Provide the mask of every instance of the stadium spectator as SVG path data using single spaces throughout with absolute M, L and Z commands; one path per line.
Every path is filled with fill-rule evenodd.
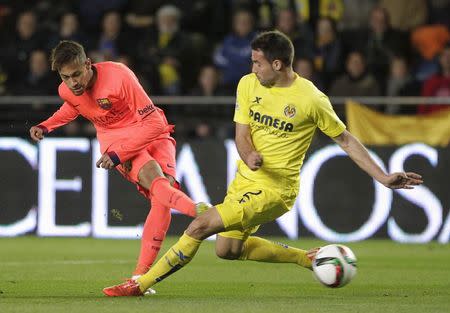
M 383 91 L 385 88 L 385 82 L 389 72 L 389 66 L 391 58 L 395 55 L 401 55 L 408 56 L 409 48 L 407 38 L 400 33 L 392 28 L 390 22 L 390 18 L 387 10 L 379 6 L 377 6 L 372 10 L 369 21 L 369 28 L 364 37 L 367 38 L 366 43 L 366 49 L 368 67 L 377 80 L 380 87 Z
M 428 9 L 426 0 L 380 0 L 380 6 L 385 8 L 390 18 L 390 22 L 393 29 L 406 32 L 411 30 L 426 23 L 428 18 Z
M 395 57 L 391 60 L 390 69 L 390 73 L 387 82 L 386 95 L 391 97 L 400 96 L 420 96 L 421 84 L 414 77 L 411 72 L 406 59 L 403 57 Z M 416 106 L 399 105 L 391 104 L 386 106 L 386 113 L 393 114 L 410 114 L 416 112 Z
M 313 34 L 308 24 L 302 22 L 298 22 L 294 11 L 287 9 L 283 9 L 278 12 L 277 16 L 276 29 L 285 34 L 290 38 L 294 46 L 296 56 L 294 57 L 299 58 L 303 57 L 312 58 L 314 55 L 314 39 Z
M 44 39 L 42 33 L 38 32 L 36 14 L 32 11 L 26 11 L 19 14 L 16 24 L 16 32 L 12 34 L 12 36 L 6 39 L 4 43 L 0 46 L 1 51 L 0 55 L 4 65 L 9 75 L 8 78 L 8 83 L 13 85 L 19 82 L 28 70 L 28 64 L 30 55 L 33 50 L 44 48 Z
M 116 11 L 121 12 L 126 6 L 128 0 L 79 0 L 77 7 L 80 19 L 80 21 L 83 26 L 84 30 L 90 34 L 93 33 L 97 33 L 105 13 L 112 11 Z
M 65 13 L 70 12 L 78 12 L 78 1 L 66 0 L 39 0 L 37 1 L 24 1 L 27 5 L 28 9 L 32 9 L 36 14 L 37 18 L 39 22 L 39 28 L 48 32 L 57 32 L 62 17 Z M 18 0 L 13 2 L 19 2 Z
M 293 63 L 294 71 L 297 73 L 302 77 L 307 79 L 314 83 L 314 84 L 319 90 L 323 90 L 323 85 L 320 79 L 315 70 L 313 60 L 308 58 L 300 58 L 295 60 L 294 61 L 294 65 Z
M 193 96 L 222 96 L 227 94 L 225 90 L 220 86 L 220 75 L 217 68 L 211 64 L 207 64 L 202 67 L 199 74 L 198 78 L 198 82 L 197 86 L 189 93 Z
M 78 17 L 74 12 L 66 12 L 61 16 L 58 31 L 51 35 L 47 45 L 47 49 L 49 50 L 63 40 L 73 40 L 79 42 L 85 46 L 88 46 L 87 37 L 80 28 Z
M 170 2 L 179 8 L 181 12 L 183 12 L 181 23 L 184 30 L 190 33 L 202 34 L 212 41 L 217 42 L 222 39 L 229 32 L 230 22 L 230 15 L 227 9 L 230 5 L 228 1 L 194 0 L 187 1 L 183 0 L 171 0 Z
M 27 74 L 18 82 L 14 85 L 12 87 L 13 94 L 18 95 L 56 95 L 57 81 L 57 77 L 50 70 L 48 62 L 48 56 L 46 52 L 42 50 L 35 50 L 31 52 L 29 62 L 29 69 Z
M 353 51 L 347 56 L 346 63 L 346 73 L 339 77 L 332 85 L 329 92 L 330 96 L 380 96 L 381 94 L 378 84 L 374 77 L 368 72 L 364 55 L 358 51 Z
M 355 31 L 357 32 L 366 27 L 369 16 L 372 9 L 378 2 L 380 0 L 344 0 L 344 9 L 342 18 L 338 21 L 338 29 L 342 31 L 346 31 L 350 32 Z
M 330 18 L 337 23 L 342 19 L 344 11 L 344 0 L 310 0 L 309 2 L 310 12 L 316 12 L 317 20 L 324 17 Z
M 387 89 L 386 96 L 419 96 L 420 84 L 416 81 L 412 75 L 408 66 L 407 60 L 403 57 L 395 57 L 391 60 L 390 69 L 390 73 L 387 84 Z
M 156 68 L 160 82 L 160 94 L 171 95 L 181 94 L 184 87 L 183 82 L 188 84 L 195 80 L 192 73 L 197 71 L 192 65 L 195 58 L 192 54 L 192 50 L 189 35 L 180 29 L 180 23 L 181 13 L 179 9 L 172 5 L 166 5 L 157 10 L 156 16 L 156 23 L 155 27 L 150 28 L 148 32 L 138 48 L 139 55 L 138 62 L 143 68 L 145 74 L 151 76 Z
M 275 1 L 269 0 L 268 2 L 273 3 L 273 9 L 275 13 L 281 10 L 285 9 L 289 9 L 294 11 L 298 21 L 302 21 L 311 25 L 312 26 L 316 25 L 319 19 L 325 17 L 330 18 L 337 22 L 341 20 L 343 16 L 344 10 L 344 0 L 306 0 L 284 1 Z
M 165 1 L 163 0 L 144 1 L 138 0 L 129 0 L 126 9 L 125 17 L 125 21 L 130 28 L 135 32 L 142 33 L 146 29 L 154 25 L 155 23 L 155 15 L 158 8 L 163 5 Z
M 439 58 L 440 70 L 438 74 L 434 75 L 427 80 L 425 82 L 422 89 L 422 96 L 427 97 L 450 97 L 450 45 L 447 45 L 445 49 L 441 53 Z M 449 105 L 441 105 L 436 104 L 432 105 L 420 105 L 418 108 L 418 114 L 427 114 L 440 111 L 449 109 Z
M 284 1 L 262 0 L 258 1 L 246 0 L 239 0 L 237 1 L 233 1 L 230 9 L 233 12 L 240 10 L 247 10 L 254 14 L 255 22 L 255 28 L 259 30 L 271 30 L 276 26 L 277 14 L 279 11 L 287 9 L 292 10 L 296 13 L 296 5 L 294 1 Z
M 328 89 L 330 84 L 341 70 L 342 66 L 342 46 L 340 41 L 337 36 L 336 24 L 334 20 L 328 17 L 323 17 L 318 20 L 316 27 L 315 58 L 314 56 L 315 67 L 319 74 L 325 88 Z
M 248 10 L 240 9 L 233 14 L 233 20 L 232 25 L 233 31 L 225 37 L 223 41 L 215 53 L 214 58 L 214 63 L 221 71 L 223 79 L 223 84 L 226 89 L 234 89 L 242 76 L 250 71 L 250 61 L 251 49 L 250 44 L 255 35 L 254 28 L 254 19 L 252 15 Z
M 97 62 L 112 60 L 116 59 L 119 55 L 126 54 L 131 50 L 133 45 L 132 42 L 128 36 L 122 29 L 122 22 L 120 13 L 117 11 L 107 11 L 102 19 L 101 31 L 92 48 L 95 49 L 89 53 L 91 54 L 95 54 Z

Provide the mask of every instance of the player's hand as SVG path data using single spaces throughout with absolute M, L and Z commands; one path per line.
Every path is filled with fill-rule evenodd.
M 32 126 L 30 129 L 30 136 L 33 140 L 37 142 L 38 141 L 42 140 L 44 137 L 44 130 L 41 128 L 36 126 Z
M 246 162 L 245 162 L 249 168 L 253 171 L 255 171 L 259 169 L 262 166 L 263 160 L 262 156 L 257 152 L 256 151 L 252 151 L 247 157 Z
M 132 167 L 132 165 L 131 160 L 127 160 L 129 161 L 124 162 L 122 165 L 123 168 L 126 173 L 129 173 L 131 171 Z
M 110 169 L 114 168 L 114 163 L 111 159 L 110 156 L 106 153 L 104 153 L 96 163 L 96 167 L 99 168 Z
M 422 176 L 418 174 L 411 172 L 396 172 L 398 173 L 393 173 L 389 175 L 387 175 L 386 179 L 381 183 L 387 187 L 393 189 L 413 189 L 414 187 L 415 186 L 420 185 L 423 183 Z

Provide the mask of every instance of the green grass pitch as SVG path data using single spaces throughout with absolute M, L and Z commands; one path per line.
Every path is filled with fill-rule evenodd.
M 329 289 L 322 286 L 312 278 L 312 273 L 292 264 L 266 264 L 251 262 L 221 260 L 214 256 L 213 242 L 205 242 L 200 249 L 198 255 L 187 267 L 154 287 L 159 294 L 149 297 L 127 298 L 106 298 L 101 292 L 102 288 L 119 282 L 128 276 L 133 268 L 139 245 L 138 240 L 102 240 L 87 238 L 53 238 L 21 237 L 19 238 L 0 238 L 0 312 L 67 313 L 110 312 L 215 312 L 268 312 L 272 313 L 291 312 L 365 312 L 409 312 L 450 312 L 450 246 L 433 243 L 422 245 L 404 245 L 382 240 L 373 240 L 348 244 L 358 258 L 358 275 L 348 286 L 340 289 Z M 308 248 L 323 244 L 313 240 L 288 241 L 276 238 L 294 246 Z M 164 250 L 176 239 L 170 237 L 165 244 Z

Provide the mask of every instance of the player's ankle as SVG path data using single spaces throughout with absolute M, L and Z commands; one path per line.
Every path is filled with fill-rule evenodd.
M 140 265 L 139 264 L 133 272 L 133 276 L 139 276 L 143 275 L 148 272 L 149 268 L 148 266 Z

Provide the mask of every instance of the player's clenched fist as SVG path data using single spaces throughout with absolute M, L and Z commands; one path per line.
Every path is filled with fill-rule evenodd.
M 262 157 L 258 152 L 254 151 L 253 151 L 248 154 L 246 161 L 247 166 L 252 170 L 255 171 L 261 167 L 263 162 L 263 158 Z
M 104 154 L 103 154 L 101 158 L 96 162 L 96 167 L 98 168 L 111 169 L 115 166 L 113 161 L 111 160 L 110 156 L 106 153 Z
M 44 138 L 44 130 L 41 128 L 37 126 L 32 126 L 30 129 L 30 136 L 34 141 L 38 141 Z

